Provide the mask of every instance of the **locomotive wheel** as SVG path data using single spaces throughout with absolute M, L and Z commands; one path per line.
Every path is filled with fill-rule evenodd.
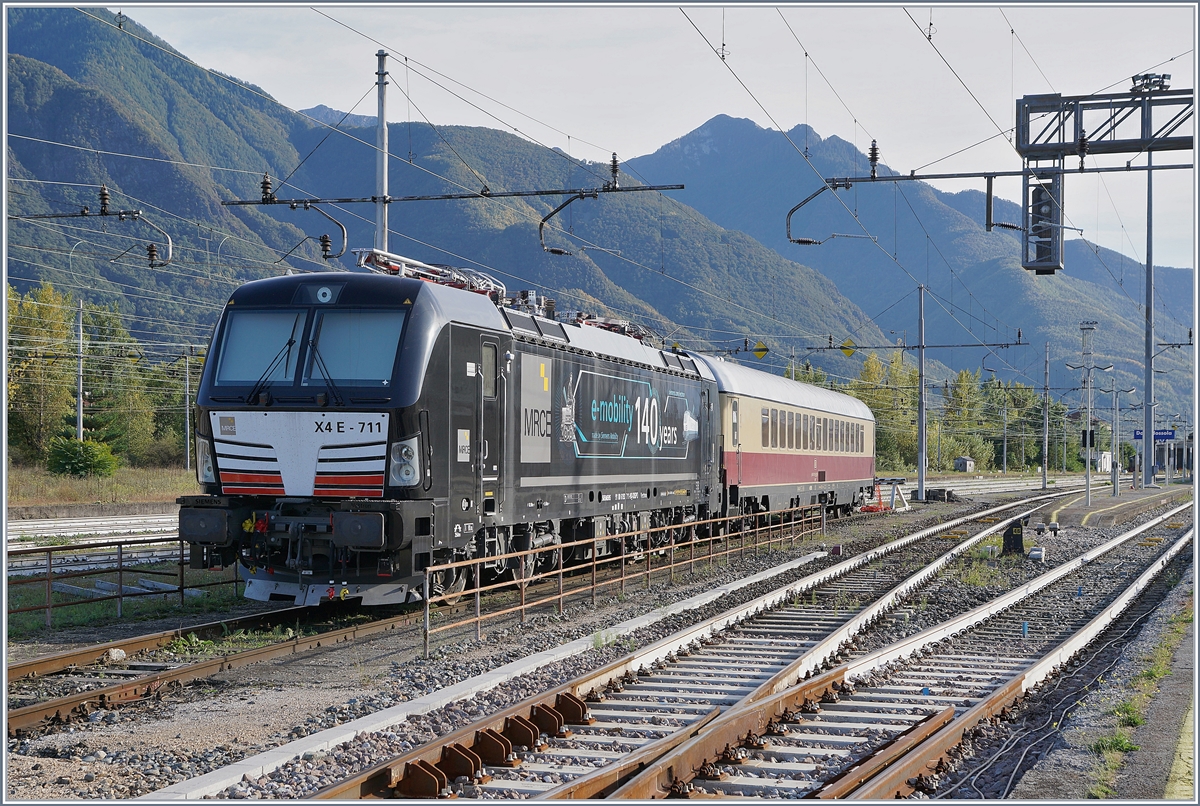
M 510 569 L 512 580 L 521 588 L 526 587 L 537 572 L 537 559 L 535 555 L 531 554 L 527 554 L 518 559 L 516 566 Z
M 457 604 L 466 588 L 467 576 L 465 569 L 459 568 L 444 571 L 438 574 L 430 583 L 433 590 L 433 595 L 446 596 L 444 603 L 448 605 Z

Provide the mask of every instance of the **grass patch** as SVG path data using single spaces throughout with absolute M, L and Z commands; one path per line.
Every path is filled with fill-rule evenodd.
M 1150 665 L 1131 679 L 1133 691 L 1129 698 L 1118 704 L 1111 713 L 1117 717 L 1118 726 L 1115 732 L 1101 737 L 1089 746 L 1099 758 L 1093 774 L 1095 779 L 1088 792 L 1088 798 L 1111 798 L 1116 796 L 1116 777 L 1126 754 L 1138 750 L 1139 746 L 1132 742 L 1131 730 L 1146 723 L 1146 714 L 1151 699 L 1158 689 L 1157 681 L 1168 675 L 1175 650 L 1184 639 L 1188 625 L 1193 621 L 1193 596 L 1189 595 L 1181 611 L 1171 618 L 1160 642 L 1144 660 Z
M 1091 745 L 1091 750 L 1099 755 L 1114 752 L 1124 753 L 1139 750 L 1140 746 L 1133 744 L 1128 735 L 1123 731 L 1117 731 L 1116 733 L 1102 737 Z
M 202 493 L 193 472 L 180 468 L 118 468 L 114 476 L 105 478 L 95 476 L 80 478 L 53 474 L 42 468 L 10 466 L 7 474 L 8 506 L 30 506 L 64 504 L 171 502 L 181 495 L 193 495 Z
M 1002 567 L 1013 562 L 1011 558 L 982 558 L 958 556 L 955 561 L 953 574 L 964 584 L 972 587 L 1005 586 L 1007 579 Z
M 1136 727 L 1146 723 L 1144 713 L 1146 704 L 1141 697 L 1122 702 L 1111 712 L 1118 717 L 1119 725 L 1123 727 Z
M 1137 751 L 1140 747 L 1132 743 L 1126 728 L 1119 728 L 1115 733 L 1103 736 L 1091 744 L 1090 748 L 1099 758 L 1097 766 L 1094 772 L 1095 780 L 1088 790 L 1088 797 L 1096 799 L 1112 798 L 1116 796 L 1116 778 L 1126 753 Z

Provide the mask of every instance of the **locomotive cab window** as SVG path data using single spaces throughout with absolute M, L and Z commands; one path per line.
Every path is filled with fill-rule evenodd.
M 252 385 L 260 381 L 293 384 L 303 333 L 306 310 L 286 310 L 230 310 L 227 315 L 214 381 L 217 386 Z
M 736 449 L 740 446 L 739 423 L 739 402 L 735 397 L 731 402 L 732 428 L 732 447 Z
M 355 386 L 386 386 L 390 384 L 405 315 L 403 310 L 364 310 L 342 309 L 319 311 L 313 326 L 303 380 L 303 385 L 334 383 Z

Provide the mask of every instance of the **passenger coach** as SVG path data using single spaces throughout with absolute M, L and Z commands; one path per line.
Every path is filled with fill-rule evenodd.
M 874 492 L 874 417 L 868 406 L 854 397 L 718 360 L 705 359 L 718 384 L 721 425 L 721 472 L 728 503 L 725 511 L 764 512 L 821 503 L 846 515 Z

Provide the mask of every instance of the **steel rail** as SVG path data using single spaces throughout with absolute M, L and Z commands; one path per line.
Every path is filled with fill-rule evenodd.
M 180 628 L 97 644 L 9 664 L 6 671 L 8 681 L 44 676 L 76 667 L 90 665 L 101 661 L 111 649 L 119 649 L 130 655 L 146 650 L 160 648 L 189 633 L 193 633 L 202 638 L 210 635 L 219 636 L 227 629 L 241 629 L 282 624 L 306 614 L 311 616 L 311 607 L 292 607 L 269 612 L 241 617 L 235 619 L 201 624 L 186 628 Z
M 611 798 L 650 799 L 685 792 L 692 776 L 719 753 L 723 743 L 736 748 L 750 732 L 756 737 L 765 734 L 779 715 L 798 710 L 812 696 L 791 696 L 795 689 L 787 689 L 757 702 L 745 701 L 726 713 L 701 734 L 688 741 L 644 769 L 611 794 Z M 1188 503 L 1131 530 L 1042 575 L 1035 580 L 981 606 L 804 682 L 807 690 L 821 689 L 833 695 L 847 680 L 879 668 L 892 661 L 912 655 L 924 647 L 978 626 L 984 621 L 1059 580 L 1120 545 L 1161 524 L 1190 507 Z M 1081 638 L 1086 627 L 1072 638 L 1047 652 L 1033 665 L 922 742 L 912 744 L 913 754 L 905 754 L 902 759 L 919 758 L 921 763 L 895 760 L 876 764 L 864 759 L 857 775 L 860 784 L 868 779 L 867 772 L 890 785 L 913 778 L 912 768 L 923 768 L 928 760 L 924 749 L 936 748 L 943 753 L 961 741 L 962 732 L 986 717 L 1004 709 L 1090 641 L 1094 634 Z M 1183 537 L 1113 603 L 1089 623 L 1089 627 L 1107 616 L 1104 626 L 1119 613 L 1118 603 L 1130 601 L 1183 545 L 1191 539 L 1191 530 Z M 898 796 L 881 784 L 862 798 L 890 798 Z M 836 789 L 838 798 L 857 788 L 842 784 Z M 888 778 L 876 775 L 886 768 Z M 960 739 L 948 744 L 955 735 Z
M 1014 678 L 1004 687 L 913 748 L 903 761 L 872 780 L 864 778 L 860 786 L 839 796 L 855 799 L 888 799 L 905 797 L 915 790 L 907 781 L 932 772 L 939 763 L 948 760 L 948 753 L 960 744 L 965 733 L 986 718 L 1005 709 L 1075 656 L 1106 629 L 1162 571 L 1167 565 L 1194 538 L 1194 529 L 1189 529 L 1107 607 L 1078 631 L 1044 656 L 1037 664 Z
M 585 723 L 590 715 L 570 702 L 580 702 L 591 691 L 621 678 L 632 683 L 639 668 L 663 660 L 674 652 L 764 610 L 768 610 L 798 594 L 845 575 L 883 555 L 967 523 L 1037 501 L 1047 502 L 1068 493 L 1057 492 L 1037 498 L 1011 502 L 925 529 L 878 547 L 691 627 L 583 677 L 521 703 L 430 744 L 383 763 L 312 794 L 313 799 L 387 797 L 445 797 L 450 782 L 462 774 L 476 781 L 487 781 L 486 767 L 508 757 L 496 755 L 499 743 L 492 734 L 507 736 L 511 745 L 537 746 L 539 733 L 520 725 L 516 718 L 528 712 L 527 722 L 537 725 L 538 714 L 551 725 L 544 715 L 562 707 L 574 715 L 561 714 L 557 729 L 544 731 L 553 737 L 568 725 Z M 623 781 L 652 765 L 654 757 L 691 741 L 699 729 L 695 721 L 655 743 L 643 747 L 614 763 L 539 796 L 545 798 L 592 798 L 621 785 Z M 820 675 L 769 698 L 775 700 L 799 697 L 800 704 L 843 682 L 843 671 L 832 675 Z M 734 710 L 718 717 L 711 713 L 705 719 L 714 721 L 703 733 L 707 737 L 718 724 L 735 733 L 743 727 L 736 718 L 729 728 L 728 714 L 745 710 L 735 705 Z M 749 695 L 762 698 L 779 686 L 777 674 Z M 998 528 L 990 527 L 979 539 Z
M 375 622 L 331 631 L 312 636 L 299 636 L 287 641 L 193 663 L 107 687 L 74 694 L 8 711 L 7 716 L 8 735 L 13 736 L 19 731 L 27 731 L 48 722 L 69 722 L 72 718 L 85 717 L 94 710 L 139 700 L 160 692 L 164 687 L 181 684 L 256 663 L 419 624 L 422 619 L 421 613 L 411 613 Z

